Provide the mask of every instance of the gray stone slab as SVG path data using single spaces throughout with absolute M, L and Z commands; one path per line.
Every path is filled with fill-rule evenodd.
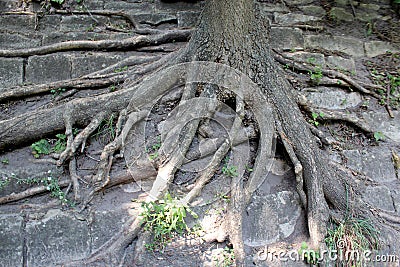
M 310 4 L 314 2 L 314 0 L 285 0 L 285 3 L 289 5 L 303 5 Z
M 71 64 L 67 54 L 49 54 L 51 55 L 39 56 L 35 56 L 29 57 L 27 66 L 26 67 L 26 82 L 37 83 L 41 83 L 57 81 L 71 78 Z
M 118 62 L 123 58 L 123 53 L 119 54 L 105 53 L 89 53 L 81 55 L 77 54 L 71 57 L 71 77 L 74 78 L 102 69 Z
M 284 4 L 281 2 L 273 3 L 266 3 L 262 2 L 261 4 L 260 2 L 260 8 L 262 12 L 267 13 L 277 12 L 281 12 L 285 13 L 290 12 L 289 8 Z
M 101 247 L 105 243 L 112 237 L 121 230 L 125 222 L 129 217 L 130 215 L 120 210 L 118 211 L 99 211 L 95 212 L 94 220 L 91 226 L 91 233 L 92 247 L 93 251 Z
M 365 43 L 365 51 L 367 56 L 369 57 L 373 57 L 384 54 L 389 51 L 392 52 L 400 52 L 400 48 L 397 48 L 390 43 L 381 41 L 371 41 Z
M 288 191 L 277 192 L 277 193 L 264 196 L 254 196 L 252 202 L 247 209 L 247 215 L 244 215 L 243 229 L 244 243 L 249 246 L 264 246 L 288 237 L 294 232 L 297 220 L 301 214 L 301 210 L 298 195 L 295 193 Z M 267 222 L 262 218 L 268 218 Z
M 200 13 L 199 12 L 191 11 L 183 11 L 177 13 L 178 25 L 178 27 L 193 27 L 197 25 Z
M 90 10 L 100 10 L 104 8 L 104 3 L 105 1 L 103 0 L 97 0 L 95 1 L 87 1 L 84 3 L 86 8 L 88 8 Z M 106 1 L 108 2 L 109 2 L 111 1 Z
M 277 27 L 273 27 L 272 26 L 270 35 L 271 37 L 271 46 L 274 48 L 281 50 L 287 50 L 303 48 L 304 44 L 303 35 L 301 30 L 296 28 Z
M 142 3 L 140 2 L 120 1 L 104 1 L 104 9 L 109 10 L 114 10 L 118 11 L 122 10 L 127 11 L 134 14 L 141 13 L 150 12 L 154 11 L 155 6 L 151 3 L 145 2 Z
M 332 68 L 342 70 L 346 70 L 352 72 L 356 69 L 354 60 L 351 58 L 347 59 L 342 57 L 336 56 L 328 56 L 327 59 L 327 63 L 330 68 Z
M 56 32 L 60 30 L 61 20 L 61 16 L 57 15 L 46 15 L 44 16 L 39 18 L 38 23 L 38 30 L 41 31 L 45 31 Z
M 333 7 L 329 12 L 329 17 L 334 20 L 341 21 L 345 21 L 349 22 L 354 21 L 355 18 L 349 9 L 346 9 L 338 7 Z
M 86 221 L 78 221 L 74 216 L 60 210 L 50 210 L 43 219 L 36 221 L 31 221 L 27 223 L 26 228 L 27 262 L 27 267 L 40 266 L 52 266 L 72 260 L 86 257 L 90 252 L 90 238 L 88 226 Z
M 310 5 L 306 5 L 308 6 L 299 6 L 299 9 L 303 11 L 304 14 L 308 15 L 319 16 L 321 17 L 326 15 L 326 11 L 320 6 Z
M 331 51 L 337 51 L 342 52 L 355 57 L 364 57 L 364 51 L 363 42 L 359 39 L 348 37 L 335 36 L 323 35 L 309 35 L 304 37 L 305 45 L 306 48 L 317 49 L 319 48 Z
M 375 20 L 380 19 L 383 17 L 376 12 L 374 11 L 358 11 L 356 14 L 356 18 L 361 21 L 366 22 L 370 22 L 371 20 Z
M 94 27 L 100 23 L 100 25 L 104 25 L 108 23 L 108 18 L 104 16 L 97 16 L 97 15 L 92 17 L 88 15 L 73 15 L 71 16 L 63 16 L 61 20 L 60 29 L 60 31 L 66 32 L 75 31 L 91 31 Z
M 393 202 L 390 191 L 386 186 L 368 186 L 366 190 L 362 197 L 364 201 L 365 201 L 370 204 L 374 207 L 384 210 L 389 211 L 395 211 L 393 204 Z
M 356 92 L 349 93 L 338 88 L 334 89 L 326 87 L 318 87 L 316 92 L 307 92 L 306 97 L 316 106 L 322 108 L 337 110 L 350 108 L 358 106 L 362 102 L 362 98 L 360 94 Z
M 3 15 L 1 16 L 0 17 L 0 26 L 3 30 L 17 32 L 33 32 L 35 29 L 35 19 L 33 15 Z
M 400 192 L 396 191 L 398 190 L 393 190 L 392 195 L 393 200 L 395 209 L 398 215 L 400 215 Z
M 145 24 L 149 24 L 155 26 L 159 25 L 163 23 L 172 22 L 177 21 L 177 17 L 176 13 L 170 12 L 165 12 L 163 13 L 146 13 L 134 15 L 133 16 L 137 22 Z
M 394 168 L 391 157 L 391 151 L 386 148 L 376 147 L 372 147 L 367 150 L 345 150 L 341 153 L 347 158 L 347 167 L 365 174 L 375 181 L 383 183 L 387 182 L 391 182 L 396 180 L 396 176 Z
M 161 1 L 157 0 L 155 4 L 155 11 L 158 12 L 176 12 L 185 10 L 186 11 L 201 11 L 205 1 Z
M 0 58 L 0 91 L 9 86 L 21 84 L 23 81 L 23 59 L 19 58 Z
M 114 39 L 112 40 L 119 39 L 128 38 L 133 36 L 133 34 L 125 33 L 120 33 L 108 34 L 92 32 L 88 32 L 82 31 L 84 32 L 71 32 L 65 33 L 61 35 L 57 32 L 58 33 L 49 33 L 43 36 L 43 45 L 46 45 L 59 42 L 75 40 L 90 40 L 94 41 L 97 40 Z
M 372 111 L 368 112 L 362 113 L 362 117 L 364 118 L 374 131 L 380 131 L 386 136 L 397 142 L 400 142 L 400 120 L 395 118 L 399 118 L 400 114 L 400 111 L 393 111 L 394 117 L 393 119 L 388 117 L 388 116 L 387 112 L 383 112 Z
M 325 58 L 323 54 L 317 53 L 313 53 L 300 51 L 298 52 L 291 52 L 285 53 L 285 56 L 290 57 L 296 60 L 301 61 L 312 63 L 312 64 L 317 65 L 324 66 L 325 64 Z
M 6 11 L 10 11 L 15 10 L 18 6 L 18 1 L 12 0 L 4 0 L 0 1 L 0 11 L 2 12 Z
M 0 40 L 1 48 L 4 49 L 20 49 L 33 47 L 37 47 L 41 45 L 41 40 L 42 36 L 41 35 L 33 34 L 35 35 L 31 34 L 24 35 L 13 33 L 14 34 L 5 33 L 1 33 L 0 36 Z
M 307 15 L 295 13 L 290 13 L 284 14 L 278 13 L 274 13 L 274 22 L 281 25 L 292 25 L 300 23 L 305 23 L 310 22 L 319 21 L 323 18 L 320 17 Z
M 23 262 L 23 237 L 24 239 L 23 230 L 23 218 L 18 215 L 0 215 L 0 238 L 1 242 L 0 249 L 0 266 L 5 267 L 9 267 L 22 266 Z

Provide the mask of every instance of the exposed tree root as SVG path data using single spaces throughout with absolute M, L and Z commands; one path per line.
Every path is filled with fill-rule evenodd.
M 296 178 L 296 188 L 297 192 L 299 195 L 304 208 L 306 209 L 307 207 L 307 197 L 304 191 L 304 190 L 303 167 L 301 163 L 298 159 L 294 151 L 293 146 L 290 142 L 285 135 L 279 122 L 276 122 L 277 126 L 278 132 L 281 138 L 281 140 L 293 164 Z
M 372 91 L 365 88 L 361 83 L 357 82 L 353 79 L 346 75 L 340 72 L 333 70 L 321 69 L 322 74 L 334 79 L 340 79 L 359 91 L 359 92 L 373 96 L 378 99 L 380 99 L 380 95 Z M 287 58 L 280 54 L 278 51 L 274 50 L 275 52 L 273 56 L 276 61 L 284 65 L 288 64 L 290 67 L 295 69 L 299 71 L 307 72 L 314 71 L 315 67 L 308 63 L 297 61 L 291 58 Z
M 329 110 L 315 107 L 303 96 L 299 96 L 298 100 L 298 104 L 304 108 L 307 111 L 311 113 L 315 113 L 319 114 L 322 113 L 325 115 L 317 119 L 326 121 L 331 120 L 337 120 L 347 122 L 355 126 L 363 131 L 368 134 L 370 134 L 374 132 L 374 130 L 370 127 L 366 121 L 356 115 L 351 113 L 349 114 L 344 112 L 338 111 Z
M 61 153 L 58 163 L 59 166 L 63 164 L 67 160 L 73 156 L 74 156 L 79 146 L 82 146 L 81 152 L 83 152 L 87 138 L 94 132 L 105 118 L 107 114 L 104 110 L 95 116 L 86 128 L 79 132 L 77 136 L 73 139 L 72 130 L 72 125 L 68 125 L 66 122 L 66 135 L 68 136 L 68 140 L 66 149 Z
M 36 55 L 43 55 L 52 53 L 79 50 L 123 50 L 134 49 L 145 46 L 157 45 L 174 41 L 187 41 L 191 34 L 191 30 L 173 30 L 152 36 L 137 36 L 119 40 L 110 40 L 88 41 L 67 41 L 50 45 L 32 48 L 24 49 L 4 50 L 0 50 L 0 57 L 24 57 Z
M 156 56 L 132 56 L 125 59 L 103 69 L 83 76 L 82 78 L 95 78 L 101 75 L 104 75 L 110 73 L 108 72 L 113 72 L 117 69 L 121 69 L 124 67 L 128 67 L 130 66 L 144 64 L 152 62 L 160 59 L 162 57 Z
M 73 188 L 74 192 L 74 196 L 75 202 L 79 202 L 81 198 L 80 194 L 80 190 L 79 181 L 80 178 L 77 173 L 76 168 L 77 170 L 76 163 L 76 159 L 74 158 L 72 158 L 69 163 L 69 171 L 71 178 Z
M 85 78 L 81 78 L 73 79 L 65 81 L 60 81 L 37 85 L 29 85 L 18 87 L 11 88 L 0 93 L 0 101 L 3 102 L 4 100 L 13 99 L 21 97 L 25 97 L 39 94 L 49 92 L 53 89 L 59 88 L 70 89 L 89 89 L 106 87 L 113 84 L 117 84 L 123 82 L 127 78 L 127 74 L 115 74 L 111 76 L 93 79 Z

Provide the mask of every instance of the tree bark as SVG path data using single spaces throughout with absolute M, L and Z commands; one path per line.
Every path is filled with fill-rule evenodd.
M 292 88 L 284 76 L 282 71 L 271 56 L 269 44 L 269 26 L 268 19 L 263 17 L 252 0 L 209 0 L 206 5 L 201 17 L 198 27 L 187 47 L 185 60 L 211 61 L 225 64 L 244 73 L 253 80 L 267 97 L 269 103 L 275 107 L 275 119 L 280 121 L 286 138 L 293 147 L 296 155 L 303 166 L 305 191 L 307 195 L 308 226 L 313 246 L 319 246 L 323 241 L 325 236 L 328 217 L 328 207 L 324 195 L 322 185 L 322 178 L 330 176 L 327 172 L 327 163 L 321 155 L 307 124 L 303 117 L 292 93 Z M 236 203 L 237 214 L 243 211 L 247 203 Z

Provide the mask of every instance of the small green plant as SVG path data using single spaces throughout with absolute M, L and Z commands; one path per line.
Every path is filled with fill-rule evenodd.
M 228 203 L 231 201 L 230 196 L 223 193 L 217 193 L 215 197 L 220 199 L 225 202 Z
M 308 72 L 310 76 L 311 81 L 316 84 L 318 84 L 320 83 L 323 76 L 321 67 L 319 66 L 315 66 L 313 70 L 311 70 Z
M 328 229 L 328 233 L 325 242 L 329 250 L 335 253 L 339 262 L 337 262 L 338 266 L 365 266 L 363 255 L 367 251 L 371 252 L 379 248 L 379 231 L 375 228 L 370 220 L 366 219 L 356 219 L 350 216 L 338 224 L 333 223 L 331 229 Z
M 64 0 L 49 0 L 54 3 L 60 4 L 60 5 L 64 3 Z
M 52 89 L 50 92 L 55 96 L 56 96 L 60 95 L 66 91 L 66 89 L 64 88 L 55 88 L 57 89 Z
M 383 133 L 379 131 L 375 132 L 374 133 L 374 138 L 376 142 L 383 140 L 384 140 L 385 137 Z
M 128 66 L 123 66 L 125 67 L 121 67 L 114 70 L 115 73 L 123 72 L 128 70 Z
M 311 115 L 312 119 L 309 120 L 309 124 L 310 123 L 316 126 L 316 127 L 320 125 L 318 124 L 320 124 L 318 120 L 320 118 L 322 118 L 326 115 L 322 112 L 318 113 L 313 112 Z
M 0 181 L 0 189 L 1 189 L 8 184 L 12 180 L 14 180 L 17 185 L 40 185 L 45 186 L 48 191 L 50 192 L 50 196 L 56 198 L 60 200 L 61 204 L 66 204 L 70 206 L 72 206 L 75 204 L 68 199 L 67 199 L 66 195 L 61 189 L 58 182 L 58 179 L 53 177 L 51 173 L 51 169 L 47 173 L 47 177 L 43 178 L 21 178 L 17 177 L 13 172 L 10 177 L 4 177 Z
M 234 251 L 232 248 L 226 247 L 223 250 L 220 255 L 222 257 L 215 257 L 214 260 L 216 262 L 216 266 L 219 267 L 227 267 L 234 266 L 235 258 Z
M 116 91 L 116 86 L 115 85 L 111 85 L 109 88 L 109 92 L 113 92 Z
M 98 128 L 96 133 L 93 136 L 96 138 L 102 137 L 102 140 L 106 142 L 108 142 L 115 139 L 116 135 L 116 124 L 115 115 L 113 114 L 112 113 L 108 119 L 104 119 Z
M 42 154 L 46 155 L 50 153 L 51 151 L 51 146 L 49 142 L 45 139 L 42 139 L 36 142 L 31 145 L 32 151 L 32 153 L 35 158 L 39 158 Z
M 223 174 L 228 176 L 230 177 L 234 177 L 238 176 L 237 167 L 232 165 L 233 166 L 226 165 L 222 167 L 222 172 Z
M 9 164 L 9 159 L 7 158 L 2 158 L 1 161 L 2 164 Z
M 311 265 L 316 265 L 319 263 L 320 257 L 320 252 L 316 250 L 312 249 L 309 248 L 306 242 L 302 242 L 301 247 L 299 250 L 299 253 L 304 261 Z
M 150 147 L 152 148 L 146 148 L 146 152 L 149 153 L 149 159 L 152 161 L 157 158 L 158 158 L 159 154 L 158 150 L 161 148 L 161 138 L 159 135 L 157 138 L 157 142 Z
M 143 202 L 142 205 L 143 212 L 141 214 L 145 230 L 151 232 L 153 235 L 153 242 L 146 245 L 146 248 L 150 250 L 159 249 L 163 249 L 170 241 L 175 234 L 181 235 L 185 231 L 189 232 L 190 230 L 185 221 L 188 212 L 195 218 L 198 218 L 197 214 L 195 213 L 186 205 L 181 204 L 177 198 L 173 198 L 168 192 L 162 200 L 149 202 Z
M 2 177 L 0 180 L 0 190 L 7 186 L 10 182 L 10 179 L 7 177 Z
M 67 143 L 66 139 L 66 135 L 64 134 L 58 134 L 56 135 L 57 139 L 56 142 L 52 150 L 57 153 L 59 153 L 65 150 Z

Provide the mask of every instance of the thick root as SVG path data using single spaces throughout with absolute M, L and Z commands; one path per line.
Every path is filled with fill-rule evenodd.
M 4 50 L 0 50 L 0 57 L 24 57 L 36 55 L 43 55 L 52 53 L 79 50 L 106 50 L 111 51 L 133 49 L 145 46 L 158 45 L 174 41 L 187 41 L 191 34 L 191 30 L 173 30 L 152 36 L 137 36 L 119 40 L 110 40 L 88 41 L 68 41 L 39 47 L 24 49 Z

